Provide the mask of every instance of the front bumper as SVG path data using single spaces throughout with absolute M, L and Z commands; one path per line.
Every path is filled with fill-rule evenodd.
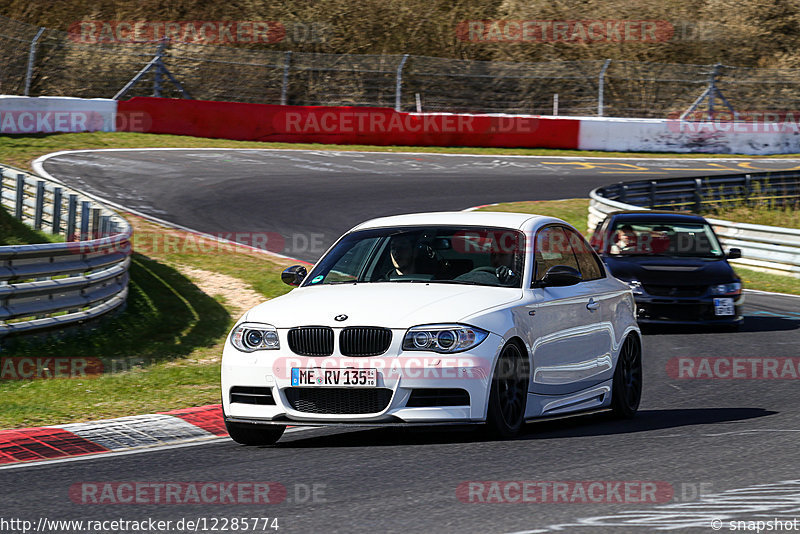
M 708 325 L 737 325 L 743 322 L 742 308 L 744 301 L 744 294 L 734 296 L 709 296 L 686 298 L 661 297 L 646 295 L 635 295 L 635 299 L 637 311 L 636 315 L 638 324 Z M 734 298 L 734 315 L 715 315 L 714 298 Z
M 417 351 L 401 351 L 402 333 L 394 332 L 392 344 L 384 355 L 372 357 L 346 357 L 339 354 L 323 357 L 305 357 L 296 355 L 282 345 L 280 350 L 242 353 L 226 342 L 222 363 L 222 400 L 226 420 L 236 422 L 296 425 L 300 424 L 317 425 L 343 424 L 373 426 L 418 424 L 471 423 L 486 420 L 491 371 L 503 344 L 502 337 L 491 334 L 481 344 L 466 352 L 451 354 Z M 377 368 L 377 388 L 310 387 L 297 388 L 291 385 L 291 367 L 350 368 Z M 457 405 L 408 406 L 414 390 L 464 390 L 468 395 L 468 402 Z M 232 388 L 258 388 L 271 394 L 273 404 L 241 402 L 242 396 L 232 395 Z M 359 413 L 340 413 L 353 404 L 357 405 Z M 357 397 L 358 401 L 348 402 Z

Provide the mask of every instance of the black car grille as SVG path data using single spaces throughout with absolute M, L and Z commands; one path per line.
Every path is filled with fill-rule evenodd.
M 329 327 L 309 327 L 291 328 L 288 333 L 288 343 L 291 350 L 298 355 L 309 356 L 327 356 L 333 354 L 334 338 L 333 330 Z
M 679 286 L 653 285 L 647 284 L 643 286 L 646 293 L 653 296 L 670 297 L 699 297 L 705 294 L 708 289 L 708 286 Z
M 413 389 L 409 399 L 406 404 L 407 407 L 425 407 L 448 406 L 468 406 L 470 402 L 469 394 L 466 390 L 462 389 L 426 388 L 428 389 Z
M 339 343 L 341 354 L 347 356 L 375 356 L 385 353 L 388 349 L 392 339 L 392 333 L 389 329 L 377 327 L 347 327 L 341 331 Z
M 276 405 L 275 400 L 272 393 L 272 389 L 268 387 L 255 387 L 235 386 L 230 389 L 230 403 L 236 403 L 262 405 Z
M 291 387 L 284 390 L 285 396 L 292 408 L 300 412 L 322 414 L 358 414 L 377 413 L 383 411 L 388 406 L 392 396 L 392 390 L 384 388 L 367 388 L 363 389 L 351 388 L 335 388 L 315 387 L 309 388 Z
M 729 321 L 734 316 L 715 316 L 713 305 L 702 303 L 670 304 L 652 303 L 639 305 L 640 310 L 639 315 L 640 319 L 660 320 L 669 321 L 687 321 L 691 322 L 700 321 Z

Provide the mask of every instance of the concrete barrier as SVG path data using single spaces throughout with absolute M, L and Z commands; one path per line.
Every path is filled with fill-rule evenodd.
M 117 109 L 117 102 L 109 99 L 86 99 L 66 97 L 28 97 L 0 95 L 0 133 L 5 134 L 60 133 L 72 132 L 115 131 L 115 120 Z

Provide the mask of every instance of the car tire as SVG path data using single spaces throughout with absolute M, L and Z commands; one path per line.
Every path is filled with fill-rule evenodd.
M 274 445 L 280 438 L 286 429 L 286 425 L 268 425 L 237 423 L 233 423 L 226 420 L 225 425 L 229 435 L 235 442 L 245 445 Z
M 627 335 L 620 352 L 612 382 L 612 399 L 611 408 L 613 417 L 621 419 L 629 419 L 634 417 L 639 407 L 642 390 L 642 359 L 641 342 L 636 334 Z
M 511 438 L 519 434 L 525 422 L 525 413 L 529 381 L 529 366 L 527 358 L 517 344 L 508 342 L 502 350 L 493 371 L 487 414 L 486 431 L 489 436 L 502 439 Z

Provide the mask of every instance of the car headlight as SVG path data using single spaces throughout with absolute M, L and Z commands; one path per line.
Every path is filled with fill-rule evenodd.
M 279 340 L 277 330 L 273 326 L 264 324 L 254 323 L 243 323 L 234 328 L 231 334 L 231 342 L 234 347 L 243 352 L 252 352 L 260 350 L 272 350 L 280 348 Z
M 478 345 L 488 336 L 488 332 L 478 328 L 464 325 L 424 325 L 410 328 L 405 335 L 403 342 L 403 350 L 431 351 L 442 353 L 451 353 L 465 351 Z
M 640 281 L 636 280 L 631 280 L 626 282 L 632 291 L 634 295 L 644 295 L 644 290 L 642 285 Z
M 735 283 L 723 284 L 715 285 L 711 286 L 711 293 L 715 295 L 719 295 L 740 294 L 743 285 L 739 282 L 733 282 Z

